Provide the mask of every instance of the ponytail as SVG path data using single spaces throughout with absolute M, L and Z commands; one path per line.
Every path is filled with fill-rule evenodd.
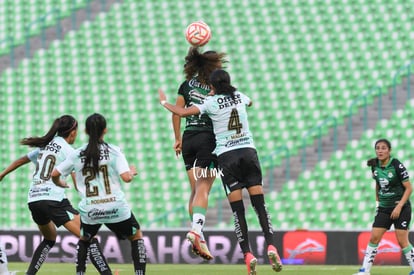
M 104 131 L 106 128 L 106 119 L 101 115 L 96 113 L 89 116 L 86 120 L 85 125 L 86 131 L 89 136 L 88 144 L 82 154 L 86 157 L 84 165 L 84 169 L 91 167 L 97 175 L 99 171 L 100 147 L 101 144 L 105 144 L 102 138 Z
M 24 138 L 19 142 L 23 145 L 26 145 L 32 147 L 37 147 L 41 148 L 46 146 L 56 135 L 60 136 L 64 138 L 68 137 L 71 132 L 77 128 L 78 124 L 75 118 L 69 115 L 64 115 L 59 118 L 55 119 L 51 127 L 47 133 L 43 136 L 39 137 L 30 137 Z

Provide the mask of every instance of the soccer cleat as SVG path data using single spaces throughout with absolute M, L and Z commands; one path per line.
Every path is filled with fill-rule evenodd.
M 282 269 L 282 263 L 280 259 L 279 255 L 276 248 L 272 245 L 269 245 L 268 248 L 267 253 L 271 266 L 272 264 L 272 269 L 276 272 L 280 272 Z
M 366 272 L 365 269 L 366 268 L 360 268 L 358 273 L 354 273 L 353 275 L 370 275 L 370 272 Z
M 192 250 L 194 254 L 198 255 L 204 259 L 206 260 L 210 260 L 213 258 L 209 251 L 208 250 L 207 245 L 201 241 L 200 236 L 199 234 L 192 230 L 187 233 L 186 237 L 190 242 L 192 246 Z
M 206 241 L 200 241 L 200 245 L 201 251 L 200 256 L 206 260 L 212 260 L 213 258 L 213 257 L 210 252 L 206 243 Z
M 251 252 L 249 252 L 244 255 L 244 258 L 246 265 L 248 273 L 248 275 L 256 275 L 256 268 L 257 260 Z
M 409 275 L 414 275 L 414 270 L 410 272 Z

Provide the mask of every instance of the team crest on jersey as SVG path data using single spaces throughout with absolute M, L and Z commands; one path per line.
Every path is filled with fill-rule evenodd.
M 390 171 L 388 174 L 389 179 L 390 178 L 394 177 L 393 176 L 393 175 Z

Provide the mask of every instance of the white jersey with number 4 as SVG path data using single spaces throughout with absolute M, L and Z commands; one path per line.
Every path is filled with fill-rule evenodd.
M 26 156 L 36 165 L 36 169 L 34 173 L 28 195 L 28 203 L 43 200 L 61 201 L 66 198 L 65 188 L 56 186 L 51 179 L 51 173 L 56 165 L 65 160 L 68 155 L 75 150 L 61 137 L 57 136 L 44 147 L 35 149 Z
M 248 118 L 246 108 L 251 102 L 250 98 L 240 92 L 236 91 L 234 94 L 235 99 L 228 95 L 215 95 L 207 98 L 203 104 L 198 104 L 194 105 L 199 109 L 201 114 L 206 114 L 212 119 L 214 131 L 216 138 L 216 146 L 215 153 L 218 155 L 233 150 L 243 148 L 255 148 L 252 135 L 249 129 Z
M 79 148 L 62 163 L 55 168 L 62 174 L 67 176 L 73 169 L 76 177 L 77 188 L 81 198 L 78 206 L 82 221 L 87 224 L 91 224 L 114 223 L 123 221 L 131 217 L 131 209 L 126 201 L 124 192 L 121 189 L 121 182 L 120 175 L 130 170 L 128 163 L 124 155 L 118 147 L 114 145 L 104 143 L 100 145 L 99 173 L 97 173 L 90 167 L 84 170 L 84 160 L 85 162 L 84 152 L 86 145 Z

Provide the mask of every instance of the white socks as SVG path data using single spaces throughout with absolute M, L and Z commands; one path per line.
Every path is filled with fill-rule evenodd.
M 370 272 L 370 270 L 373 264 L 375 257 L 377 253 L 378 244 L 375 244 L 369 243 L 367 246 L 365 253 L 365 254 L 362 267 L 363 268 L 365 269 L 365 272 Z
M 192 229 L 195 231 L 200 235 L 202 241 L 203 239 L 204 241 L 204 237 L 202 231 L 203 228 L 205 223 L 205 215 L 199 213 L 195 213 L 193 214 Z
M 407 260 L 407 261 L 413 271 L 414 269 L 414 252 L 413 248 L 411 244 L 410 243 L 407 247 L 402 249 L 404 255 Z

